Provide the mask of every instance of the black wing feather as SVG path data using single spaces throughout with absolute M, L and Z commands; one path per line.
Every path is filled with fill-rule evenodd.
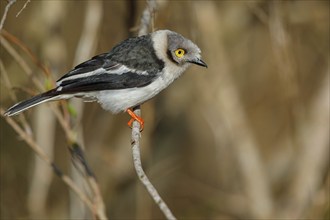
M 85 73 L 90 72 L 102 67 L 103 66 L 108 62 L 106 59 L 106 55 L 109 53 L 104 53 L 93 57 L 91 59 L 84 62 L 78 65 L 73 69 L 64 75 L 59 79 L 56 81 L 58 82 L 66 78 L 76 75 Z
M 127 39 L 115 47 L 109 52 L 95 56 L 89 60 L 78 65 L 72 70 L 66 74 L 57 81 L 60 88 L 59 90 L 62 94 L 80 92 L 87 92 L 105 90 L 122 89 L 146 86 L 152 82 L 156 78 L 157 78 L 164 67 L 164 62 L 157 58 L 150 35 L 145 35 L 145 36 Z M 123 65 L 128 68 L 127 72 L 115 74 L 115 70 Z M 94 74 L 86 76 L 82 74 L 90 73 L 97 70 L 99 71 Z M 69 78 L 76 75 L 78 77 Z M 144 74 L 140 73 L 144 70 Z M 82 77 L 79 77 L 80 73 Z
M 18 114 L 18 113 L 30 108 L 41 103 L 49 100 L 61 94 L 54 89 L 52 90 L 51 90 L 33 97 L 27 100 L 22 101 L 9 108 L 4 114 L 9 116 L 13 115 Z
M 109 73 L 100 74 L 77 80 L 76 79 L 63 81 L 60 86 L 61 86 L 61 94 L 81 92 L 88 92 L 104 90 L 126 89 L 128 88 L 141 87 L 145 86 L 149 84 L 153 81 L 156 76 L 152 75 L 139 75 L 136 73 L 128 72 L 120 75 L 116 74 L 107 74 Z

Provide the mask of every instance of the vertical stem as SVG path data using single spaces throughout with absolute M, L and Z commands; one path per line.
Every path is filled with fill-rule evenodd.
M 155 188 L 152 184 L 149 179 L 146 175 L 142 167 L 140 152 L 140 139 L 141 135 L 140 130 L 140 124 L 136 121 L 133 122 L 132 130 L 131 143 L 132 147 L 133 161 L 136 172 L 140 180 L 147 190 L 155 202 L 163 213 L 167 219 L 176 219 L 166 204 L 160 196 Z M 138 35 L 140 36 L 147 34 L 149 28 L 152 23 L 154 13 L 157 8 L 157 2 L 154 0 L 148 0 L 147 5 L 145 9 L 141 18 L 141 23 Z M 137 116 L 141 116 L 141 111 L 140 106 L 136 106 L 133 110 Z
M 146 175 L 142 167 L 140 152 L 140 139 L 141 135 L 140 130 L 140 124 L 136 121 L 133 122 L 132 131 L 131 143 L 132 147 L 133 159 L 134 167 L 139 178 L 142 183 L 146 188 L 149 193 L 162 212 L 163 212 L 167 219 L 176 219 L 166 204 L 160 196 L 155 188 L 152 184 L 149 179 Z M 140 105 L 134 109 L 134 113 L 138 116 L 142 116 L 141 115 Z

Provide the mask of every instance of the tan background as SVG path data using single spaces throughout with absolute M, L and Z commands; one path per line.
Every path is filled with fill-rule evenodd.
M 178 32 L 194 41 L 201 48 L 203 59 L 208 65 L 208 69 L 193 66 L 169 88 L 152 100 L 142 106 L 142 114 L 145 119 L 145 130 L 142 135 L 142 152 L 144 168 L 153 183 L 178 219 L 329 219 L 329 1 L 309 1 L 161 1 L 154 23 L 155 29 L 170 29 Z M 117 43 L 129 36 L 135 35 L 144 6 L 145 1 L 105 1 L 94 3 L 87 1 L 31 1 L 19 15 L 15 17 L 26 1 L 19 1 L 10 8 L 4 28 L 30 48 L 40 62 L 48 67 L 55 80 L 77 64 L 96 54 L 108 51 Z M 75 130 L 82 132 L 87 159 L 96 175 L 105 201 L 107 214 L 110 219 L 158 219 L 164 217 L 139 182 L 133 169 L 130 148 L 130 129 L 125 125 L 129 118 L 126 114 L 112 115 L 104 111 L 95 103 L 85 103 L 81 123 L 76 123 Z M 34 161 L 34 154 L 1 116 L 0 120 L 1 136 L 1 219 L 56 218 L 81 217 L 81 213 L 75 213 L 68 189 L 42 162 L 37 165 Z M 57 165 L 68 174 L 70 169 L 70 158 L 64 133 L 48 108 L 40 106 L 24 113 L 33 127 L 33 135 L 50 146 L 49 151 Z M 15 92 L 20 101 L 42 91 L 35 86 L 7 50 L 1 45 L 0 59 L 15 90 L 6 88 L 2 68 L 1 79 L 1 107 L 5 109 L 15 103 L 10 94 Z M 83 32 L 87 10 L 96 7 L 94 17 L 100 16 L 99 26 L 88 26 L 88 30 L 93 33 L 96 40 L 88 53 L 77 53 L 78 42 L 89 32 Z M 31 69 L 34 75 L 46 85 L 47 80 L 41 69 L 16 45 L 12 44 Z M 1 15 L 7 2 L 1 0 Z M 36 166 L 44 167 L 36 173 Z

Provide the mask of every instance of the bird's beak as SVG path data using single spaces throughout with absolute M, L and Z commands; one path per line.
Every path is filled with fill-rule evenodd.
M 194 59 L 196 60 L 192 60 L 188 62 L 201 66 L 208 68 L 206 67 L 208 67 L 206 63 L 202 60 L 199 58 Z

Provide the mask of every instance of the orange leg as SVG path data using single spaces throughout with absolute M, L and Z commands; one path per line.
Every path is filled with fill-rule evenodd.
M 131 117 L 130 121 L 128 122 L 128 126 L 132 128 L 132 124 L 134 121 L 135 119 L 138 123 L 139 121 L 140 127 L 140 131 L 142 131 L 144 127 L 144 122 L 143 118 L 136 115 L 131 109 L 127 109 L 126 111 Z

